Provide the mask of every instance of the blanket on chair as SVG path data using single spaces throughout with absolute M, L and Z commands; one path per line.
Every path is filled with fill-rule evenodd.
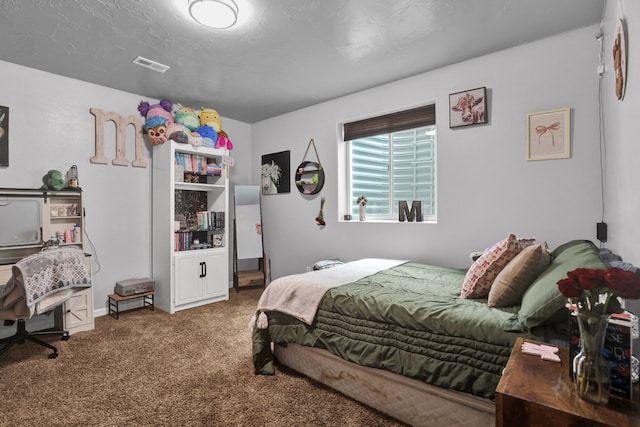
M 22 259 L 12 267 L 12 277 L 0 291 L 0 310 L 12 308 L 20 302 L 16 299 L 17 292 L 21 292 L 30 317 L 44 313 L 65 300 L 76 290 L 91 287 L 91 279 L 86 259 L 82 250 L 76 247 L 70 246 L 59 248 L 47 249 Z

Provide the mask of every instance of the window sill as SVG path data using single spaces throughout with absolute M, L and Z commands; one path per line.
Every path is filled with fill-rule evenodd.
M 337 221 L 340 223 L 358 223 L 363 224 L 367 223 L 386 224 L 437 224 L 437 220 L 424 220 L 419 222 L 417 221 L 401 221 L 389 219 L 368 219 L 365 221 L 360 221 L 357 219 L 345 220 L 341 218 Z

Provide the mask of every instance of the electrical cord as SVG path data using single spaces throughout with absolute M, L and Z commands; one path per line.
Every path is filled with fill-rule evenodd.
M 94 275 L 98 274 L 101 268 L 101 264 L 100 264 L 97 252 L 93 243 L 91 240 L 87 230 L 87 226 L 86 213 L 84 208 L 83 207 L 84 227 L 84 234 L 86 235 L 91 251 L 92 254 L 95 259 L 95 261 L 97 268 L 91 273 Z
M 599 31 L 596 35 L 599 45 L 598 57 L 599 57 L 597 70 L 598 74 L 598 106 L 599 140 L 601 195 L 601 222 L 605 224 L 605 207 L 606 203 L 605 190 L 605 169 L 606 149 L 605 126 L 603 103 L 603 86 L 604 64 L 604 23 L 607 0 L 603 0 L 603 4 Z M 601 249 L 604 245 L 604 241 L 600 240 L 600 245 Z

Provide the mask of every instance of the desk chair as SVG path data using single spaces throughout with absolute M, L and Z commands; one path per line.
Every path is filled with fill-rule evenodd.
M 58 351 L 56 347 L 36 337 L 42 335 L 55 335 L 53 334 L 61 335 L 62 340 L 69 340 L 69 332 L 66 330 L 30 332 L 26 330 L 26 319 L 18 319 L 16 320 L 5 320 L 3 325 L 9 326 L 17 322 L 17 329 L 14 335 L 4 340 L 5 345 L 0 350 L 0 356 L 6 352 L 9 348 L 15 344 L 24 344 L 27 339 L 32 342 L 51 349 L 53 351 L 47 357 L 51 359 L 58 357 Z
M 5 320 L 5 325 L 17 321 L 17 329 L 15 334 L 4 341 L 4 345 L 0 351 L 0 356 L 15 344 L 22 344 L 28 341 L 44 346 L 52 350 L 48 357 L 52 359 L 58 356 L 58 348 L 36 337 L 42 335 L 61 335 L 62 340 L 69 340 L 69 332 L 65 330 L 55 331 L 30 332 L 26 330 L 26 320 L 33 316 L 48 313 L 68 300 L 75 292 L 91 286 L 89 271 L 82 250 L 76 247 L 64 247 L 45 250 L 22 259 L 12 267 L 12 276 L 4 287 L 0 287 L 0 319 Z

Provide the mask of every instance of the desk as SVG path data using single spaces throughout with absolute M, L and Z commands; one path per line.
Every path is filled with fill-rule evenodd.
M 54 311 L 54 328 L 68 330 L 70 335 L 83 331 L 93 330 L 95 326 L 94 317 L 93 286 L 73 293 L 70 298 Z M 14 264 L 9 263 L 7 264 L 0 264 L 0 286 L 5 285 L 12 276 L 12 268 Z M 91 254 L 85 253 L 90 274 L 92 274 L 92 267 Z M 23 258 L 17 257 L 16 262 Z
M 143 303 L 142 307 L 137 308 L 144 308 L 149 306 L 152 311 L 154 310 L 154 295 L 155 291 L 150 291 L 144 293 L 136 294 L 128 296 L 123 296 L 116 294 L 112 294 L 108 295 L 109 301 L 109 315 L 117 320 L 119 317 L 119 303 L 125 301 L 141 298 Z
M 581 399 L 576 395 L 573 382 L 569 377 L 569 348 L 560 348 L 559 355 L 562 363 L 544 361 L 538 356 L 524 354 L 519 350 L 524 339 L 518 338 L 499 384 L 496 389 L 496 427 L 524 427 L 542 426 L 547 427 L 635 427 L 640 426 L 640 404 L 638 392 L 632 402 L 612 395 L 609 404 L 605 406 L 594 405 Z

